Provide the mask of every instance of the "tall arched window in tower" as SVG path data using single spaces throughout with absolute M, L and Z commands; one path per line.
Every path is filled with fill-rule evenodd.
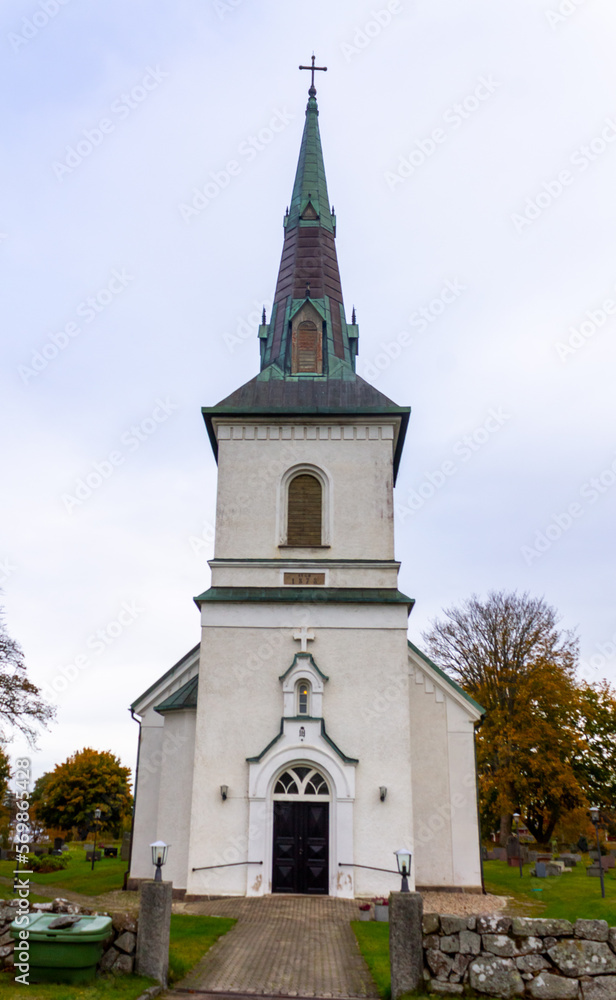
M 287 545 L 301 547 L 320 546 L 322 542 L 322 487 L 320 481 L 313 475 L 306 473 L 301 473 L 290 480 L 288 488 L 287 539 Z
M 308 319 L 299 323 L 292 333 L 292 373 L 322 374 L 322 350 L 321 339 L 316 324 Z

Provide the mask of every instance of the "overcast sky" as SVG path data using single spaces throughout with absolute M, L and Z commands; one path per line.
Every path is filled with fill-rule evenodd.
M 85 745 L 113 751 L 134 767 L 137 731 L 127 705 L 199 640 L 199 614 L 191 598 L 208 587 L 217 472 L 200 413 L 258 372 L 258 313 L 272 298 L 301 136 L 309 75 L 296 68 L 317 55 L 320 121 L 329 191 L 338 219 L 337 245 L 347 314 L 356 305 L 360 332 L 359 373 L 412 414 L 396 492 L 396 546 L 402 591 L 417 599 L 408 634 L 415 641 L 442 608 L 495 587 L 528 591 L 560 609 L 563 627 L 579 629 L 585 677 L 616 679 L 614 588 L 616 233 L 616 11 L 611 0 L 396 0 L 386 2 L 247 0 L 3 0 L 0 25 L 4 152 L 0 172 L 6 198 L 0 219 L 4 350 L 0 578 L 9 632 L 24 647 L 31 679 L 56 694 L 58 720 L 33 756 L 35 777 Z

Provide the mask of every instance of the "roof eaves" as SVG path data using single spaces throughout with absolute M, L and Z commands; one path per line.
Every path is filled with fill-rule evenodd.
M 135 711 L 137 704 L 153 692 L 159 684 L 172 676 L 180 668 L 185 665 L 188 660 L 200 649 L 200 642 L 186 654 L 162 675 L 144 692 L 138 697 L 134 701 L 130 706 L 130 710 Z

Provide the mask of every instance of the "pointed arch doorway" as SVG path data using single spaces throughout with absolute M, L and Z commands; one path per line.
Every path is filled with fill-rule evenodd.
M 328 894 L 329 878 L 329 816 L 330 790 L 324 776 L 312 765 L 296 764 L 286 768 L 276 781 L 273 794 L 273 838 L 272 893 L 315 894 Z

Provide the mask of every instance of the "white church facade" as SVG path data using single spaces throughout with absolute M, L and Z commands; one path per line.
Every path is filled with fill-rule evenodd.
M 284 246 L 271 316 L 260 325 L 261 370 L 255 378 L 203 414 L 218 467 L 216 530 L 211 587 L 195 599 L 201 614 L 201 642 L 131 705 L 140 728 L 130 885 L 153 875 L 149 844 L 158 839 L 171 845 L 163 876 L 185 897 L 287 893 L 371 896 L 399 888 L 393 851 L 403 846 L 412 849 L 411 887 L 482 891 L 473 730 L 482 717 L 482 709 L 406 638 L 413 601 L 399 591 L 394 547 L 393 490 L 410 411 L 394 403 L 355 374 L 359 327 L 346 319 L 335 247 L 336 221 L 328 200 L 314 83 L 310 91 L 292 200 L 284 220 Z

